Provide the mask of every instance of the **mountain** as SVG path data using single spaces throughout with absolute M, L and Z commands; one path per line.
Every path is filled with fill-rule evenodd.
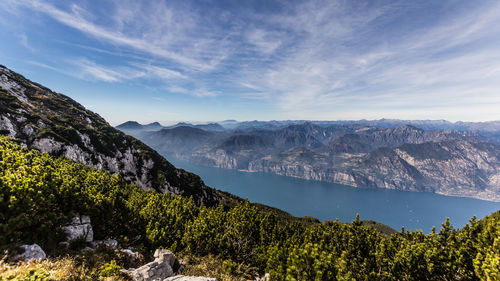
M 199 147 L 208 141 L 214 134 L 214 133 L 197 128 L 186 126 L 180 126 L 169 129 L 164 129 L 144 135 L 144 140 L 148 142 L 153 147 L 158 150 L 165 152 L 170 155 L 175 155 L 178 157 L 187 153 L 194 149 Z
M 97 114 L 88 110 L 67 96 L 56 93 L 41 85 L 30 81 L 5 67 L 0 65 L 0 133 L 17 140 L 25 147 L 32 148 L 57 156 L 63 156 L 71 160 L 114 173 L 120 173 L 127 182 L 135 184 L 146 189 L 154 189 L 161 192 L 170 192 L 187 196 L 192 196 L 198 202 L 203 202 L 207 204 L 215 204 L 221 199 L 216 191 L 204 185 L 203 181 L 196 175 L 176 168 L 160 155 L 140 141 L 123 133 L 109 125 L 104 119 Z M 138 122 L 128 122 L 120 126 L 130 128 L 138 128 Z M 152 128 L 159 128 L 159 123 L 153 123 L 145 127 Z
M 204 130 L 209 131 L 214 131 L 219 132 L 227 130 L 224 127 L 217 123 L 200 124 L 194 125 L 189 123 L 181 122 L 171 126 L 167 127 L 167 128 L 186 127 L 190 127 Z
M 253 121 L 234 129 L 221 132 L 210 132 L 193 128 L 176 131 L 171 129 L 151 133 L 142 139 L 163 154 L 170 155 L 196 163 L 215 167 L 265 172 L 307 179 L 333 182 L 363 188 L 380 188 L 432 192 L 449 195 L 473 197 L 489 200 L 500 201 L 500 147 L 497 143 L 473 130 L 425 130 L 412 125 L 403 125 L 392 127 L 352 124 L 336 124 L 298 121 L 292 124 L 286 125 L 289 121 L 272 121 L 266 127 L 265 122 Z
M 382 188 L 403 190 L 432 192 L 447 195 L 471 197 L 495 201 L 500 201 L 500 147 L 494 144 L 475 142 L 464 140 L 455 140 L 451 141 L 429 142 L 414 144 L 405 144 L 393 149 L 385 147 L 377 149 L 368 153 L 343 153 L 323 154 L 301 148 L 274 155 L 267 156 L 249 163 L 248 171 L 270 172 L 283 175 L 323 181 L 328 181 L 356 187 L 371 188 Z
M 451 122 L 444 120 L 410 120 L 388 119 L 381 119 L 377 120 L 358 120 L 336 121 L 314 121 L 314 123 L 321 126 L 336 125 L 347 125 L 345 126 L 355 125 L 368 126 L 380 128 L 393 128 L 401 126 L 408 125 L 425 130 L 456 130 L 474 132 L 478 133 L 487 138 L 489 142 L 494 142 L 500 144 L 500 121 L 476 122 L 465 122 L 459 121 L 455 122 Z
M 148 131 L 159 130 L 163 128 L 165 128 L 158 122 L 154 122 L 149 124 L 143 125 L 139 123 L 136 121 L 128 121 L 126 122 L 121 124 L 115 127 L 118 129 L 123 130 L 150 130 Z
M 293 121 L 259 121 L 255 120 L 253 121 L 248 121 L 240 122 L 234 125 L 234 130 L 245 131 L 258 129 L 265 130 L 273 130 L 280 129 L 287 126 L 288 125 L 296 123 Z
M 189 123 L 181 122 L 171 126 L 162 126 L 159 122 L 154 122 L 149 124 L 143 125 L 135 121 L 128 121 L 115 127 L 117 129 L 129 135 L 133 136 L 137 138 L 144 138 L 152 132 L 156 132 L 163 129 L 172 129 L 180 127 L 189 127 L 203 130 L 208 131 L 218 132 L 222 132 L 226 130 L 224 127 L 217 123 L 213 123 L 203 124 L 194 125 Z
M 435 142 L 445 140 L 463 139 L 467 138 L 473 140 L 485 140 L 482 136 L 474 132 L 447 130 L 435 130 L 427 131 L 408 125 L 403 125 L 398 127 L 384 129 L 372 128 L 368 128 L 356 131 L 356 132 L 343 135 L 333 140 L 329 145 L 332 149 L 337 149 L 340 147 L 345 147 L 346 151 L 345 152 L 357 153 L 358 152 L 369 152 L 382 147 L 394 148 L 406 144 L 417 144 L 431 141 Z
M 149 124 L 143 125 L 139 123 L 136 121 L 128 121 L 126 122 L 121 124 L 115 127 L 117 129 L 125 133 L 126 134 L 133 136 L 137 138 L 141 138 L 143 135 L 153 131 L 157 131 L 167 127 L 162 126 L 159 122 L 154 122 Z
M 121 124 L 115 127 L 118 129 L 123 130 L 141 130 L 145 127 L 139 123 L 135 121 L 128 121 L 126 122 Z
M 383 128 L 394 128 L 407 125 L 426 130 L 453 130 L 474 132 L 478 133 L 487 138 L 489 142 L 494 142 L 500 144 L 500 120 L 483 122 L 462 122 L 464 121 L 451 122 L 444 120 L 410 120 L 390 119 L 368 120 L 348 120 L 326 121 L 317 120 L 315 121 L 297 120 L 274 121 L 250 121 L 238 122 L 234 120 L 227 120 L 218 122 L 227 129 L 245 131 L 255 129 L 275 130 L 283 128 L 290 125 L 299 124 L 310 123 L 320 127 L 341 126 L 349 127 L 353 126 Z

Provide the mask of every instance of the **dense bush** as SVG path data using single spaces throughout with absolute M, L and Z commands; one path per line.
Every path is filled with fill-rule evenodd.
M 443 224 L 439 232 L 434 231 L 427 235 L 419 231 L 406 231 L 390 236 L 382 234 L 371 228 L 363 227 L 358 219 L 351 224 L 335 222 L 323 223 L 309 223 L 285 220 L 244 201 L 229 209 L 223 206 L 213 207 L 198 206 L 189 198 L 143 190 L 133 185 L 127 185 L 120 177 L 60 158 L 56 159 L 40 152 L 23 149 L 6 138 L 0 137 L 0 246 L 18 242 L 43 244 L 48 250 L 63 238 L 56 230 L 76 213 L 91 215 L 96 238 L 115 237 L 126 243 L 132 237 L 141 237 L 138 247 L 148 251 L 161 247 L 202 255 L 215 255 L 225 260 L 224 265 L 228 270 L 234 270 L 239 263 L 256 267 L 271 274 L 272 280 L 500 280 L 500 221 L 498 213 L 479 221 L 472 219 L 469 224 L 460 230 L 455 230 L 448 220 Z

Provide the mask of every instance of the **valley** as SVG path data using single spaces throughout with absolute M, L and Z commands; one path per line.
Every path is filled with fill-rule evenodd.
M 381 222 L 398 231 L 403 227 L 407 229 L 421 230 L 425 233 L 429 233 L 433 226 L 438 228 L 448 216 L 455 227 L 464 227 L 472 216 L 482 217 L 500 209 L 500 203 L 468 198 L 452 196 L 445 196 L 428 192 L 414 192 L 376 188 L 357 188 L 329 182 L 309 180 L 261 172 L 244 172 L 233 169 L 218 168 L 198 165 L 166 155 L 167 159 L 176 166 L 199 175 L 207 185 L 216 187 L 221 190 L 255 202 L 278 208 L 298 217 L 311 216 L 323 221 L 333 221 L 337 219 L 342 222 L 349 222 L 355 219 L 356 214 L 360 214 L 360 219 Z
M 495 135 L 500 129 L 496 123 L 471 126 L 433 121 L 392 121 L 390 126 L 385 121 L 371 122 L 362 121 L 346 121 L 308 121 L 234 122 L 223 125 L 216 123 L 197 125 L 181 123 L 168 127 L 146 125 L 130 122 L 117 126 L 117 128 L 140 139 L 161 153 L 201 165 L 253 172 L 265 172 L 311 180 L 331 182 L 359 188 L 377 188 L 434 193 L 452 196 L 469 197 L 500 202 L 500 146 Z M 410 123 L 427 129 L 422 129 L 404 123 Z

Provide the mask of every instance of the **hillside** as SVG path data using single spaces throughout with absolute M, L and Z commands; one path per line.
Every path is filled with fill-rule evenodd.
M 197 202 L 203 202 L 207 204 L 216 204 L 220 199 L 215 190 L 208 188 L 198 176 L 176 168 L 160 155 L 140 141 L 123 133 L 109 125 L 104 119 L 97 114 L 86 109 L 81 105 L 68 97 L 54 92 L 36 83 L 30 81 L 18 74 L 0 65 L 0 133 L 19 140 L 25 147 L 37 149 L 55 156 L 63 156 L 71 160 L 114 173 L 120 173 L 126 181 L 147 189 L 151 188 L 161 192 L 170 192 L 187 196 L 193 196 Z M 156 124 L 150 126 L 156 128 Z M 129 126 L 135 125 L 130 122 Z
M 85 245 L 75 243 L 66 251 L 58 244 L 63 239 L 61 226 L 69 222 L 75 213 L 89 215 L 93 225 L 95 239 L 115 238 L 122 247 L 130 247 L 148 257 L 154 248 L 163 247 L 173 250 L 186 260 L 187 272 L 204 269 L 203 274 L 225 280 L 249 280 L 268 271 L 272 280 L 496 280 L 500 273 L 498 264 L 500 228 L 499 212 L 478 221 L 474 218 L 464 228 L 457 230 L 446 220 L 439 231 L 433 230 L 428 236 L 421 232 L 405 231 L 392 235 L 382 234 L 371 227 L 380 228 L 377 224 L 369 221 L 362 223 L 358 218 L 351 224 L 336 222 L 290 221 L 243 201 L 230 208 L 197 206 L 192 200 L 176 195 L 147 191 L 136 186 L 127 184 L 118 176 L 61 158 L 54 158 L 45 153 L 23 148 L 4 137 L 0 137 L 0 197 L 0 249 L 11 249 L 20 243 L 38 243 L 49 255 L 49 262 L 29 264 L 1 261 L 0 266 L 0 278 L 27 280 L 57 275 L 71 273 L 75 280 L 98 280 L 117 274 L 119 269 L 129 266 L 130 262 L 104 247 L 91 254 L 82 249 Z

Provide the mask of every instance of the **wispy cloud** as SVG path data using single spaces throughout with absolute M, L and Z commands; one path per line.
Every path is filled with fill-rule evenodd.
M 247 37 L 248 42 L 253 45 L 257 48 L 259 52 L 266 54 L 271 54 L 275 52 L 277 48 L 281 45 L 281 41 L 280 34 L 267 31 L 262 29 L 256 29 L 248 32 Z
M 190 89 L 184 88 L 180 86 L 170 86 L 172 87 L 167 87 L 166 90 L 171 93 L 187 95 L 199 97 L 214 97 L 218 95 L 218 93 L 214 91 L 207 90 L 202 88 L 200 89 Z
M 373 10 L 345 10 L 352 7 L 340 2 L 321 3 L 323 5 L 306 4 L 296 9 L 289 17 L 280 16 L 273 20 L 303 37 L 294 43 L 287 56 L 263 68 L 247 69 L 241 80 L 249 81 L 248 77 L 253 77 L 250 83 L 263 91 L 272 93 L 284 112 L 313 112 L 329 119 L 340 117 L 339 111 L 347 108 L 355 111 L 356 107 L 368 106 L 382 117 L 389 106 L 403 114 L 414 111 L 416 107 L 423 109 L 439 106 L 439 110 L 446 114 L 448 108 L 482 103 L 486 100 L 499 106 L 497 90 L 500 86 L 499 66 L 500 60 L 496 46 L 499 40 L 490 35 L 500 33 L 499 4 L 481 6 L 463 13 L 457 13 L 440 20 L 435 25 L 415 28 L 398 38 L 386 36 L 379 30 L 371 30 L 373 26 L 381 25 L 380 18 L 387 18 L 401 12 L 399 6 L 386 6 Z
M 190 69 L 199 70 L 207 70 L 212 69 L 220 58 L 215 58 L 211 60 L 207 61 L 198 60 L 171 50 L 166 46 L 162 46 L 160 41 L 148 37 L 158 36 L 159 39 L 166 34 L 155 32 L 159 29 L 157 29 L 150 33 L 150 36 L 143 37 L 131 36 L 123 32 L 115 30 L 111 30 L 90 21 L 82 16 L 84 10 L 75 4 L 71 5 L 71 11 L 62 10 L 43 1 L 35 0 L 25 0 L 19 2 L 34 10 L 45 14 L 49 16 L 63 24 L 76 29 L 90 36 L 116 44 L 128 47 L 176 62 L 182 66 Z M 157 22 L 153 21 L 152 24 L 164 22 L 172 13 L 164 8 L 156 11 L 156 13 L 167 11 L 166 15 L 162 15 L 162 20 Z M 122 9 L 119 19 L 121 20 L 125 19 Z M 167 32 L 166 36 L 173 36 Z M 151 18 L 149 14 L 147 16 Z
M 28 38 L 26 34 L 24 33 L 20 33 L 22 34 L 18 34 L 19 40 L 20 40 L 20 44 L 30 51 L 32 52 L 35 51 L 34 48 L 31 47 L 28 41 Z
M 458 118 L 459 111 L 468 106 L 488 116 L 500 116 L 494 108 L 500 106 L 498 91 L 500 87 L 500 56 L 497 49 L 500 44 L 500 4 L 494 0 L 471 3 L 464 1 L 345 1 L 341 0 L 285 1 L 270 1 L 264 6 L 255 7 L 254 2 L 242 2 L 236 5 L 202 1 L 159 1 L 103 0 L 98 7 L 88 2 L 71 3 L 43 0 L 7 0 L 4 9 L 21 17 L 24 10 L 43 19 L 50 19 L 67 28 L 78 31 L 78 36 L 54 40 L 58 44 L 72 47 L 75 51 L 57 63 L 67 69 L 74 67 L 74 75 L 83 79 L 119 83 L 129 80 L 142 81 L 148 87 L 156 87 L 157 93 L 186 95 L 199 98 L 217 98 L 222 104 L 236 101 L 270 105 L 274 108 L 274 118 L 355 118 L 411 116 L 430 114 L 444 118 Z M 89 40 L 80 40 L 83 33 Z M 27 36 L 24 41 L 33 44 Z
M 82 58 L 74 61 L 70 62 L 78 71 L 73 73 L 78 77 L 84 79 L 94 80 L 98 80 L 106 82 L 117 82 L 146 76 L 144 72 L 129 68 L 120 67 L 119 69 L 114 69 L 97 64 L 87 59 Z
M 166 68 L 161 67 L 149 64 L 135 64 L 136 67 L 145 71 L 146 71 L 146 75 L 148 75 L 162 79 L 166 80 L 173 79 L 187 79 L 187 76 L 186 76 L 181 73 L 177 71 Z

